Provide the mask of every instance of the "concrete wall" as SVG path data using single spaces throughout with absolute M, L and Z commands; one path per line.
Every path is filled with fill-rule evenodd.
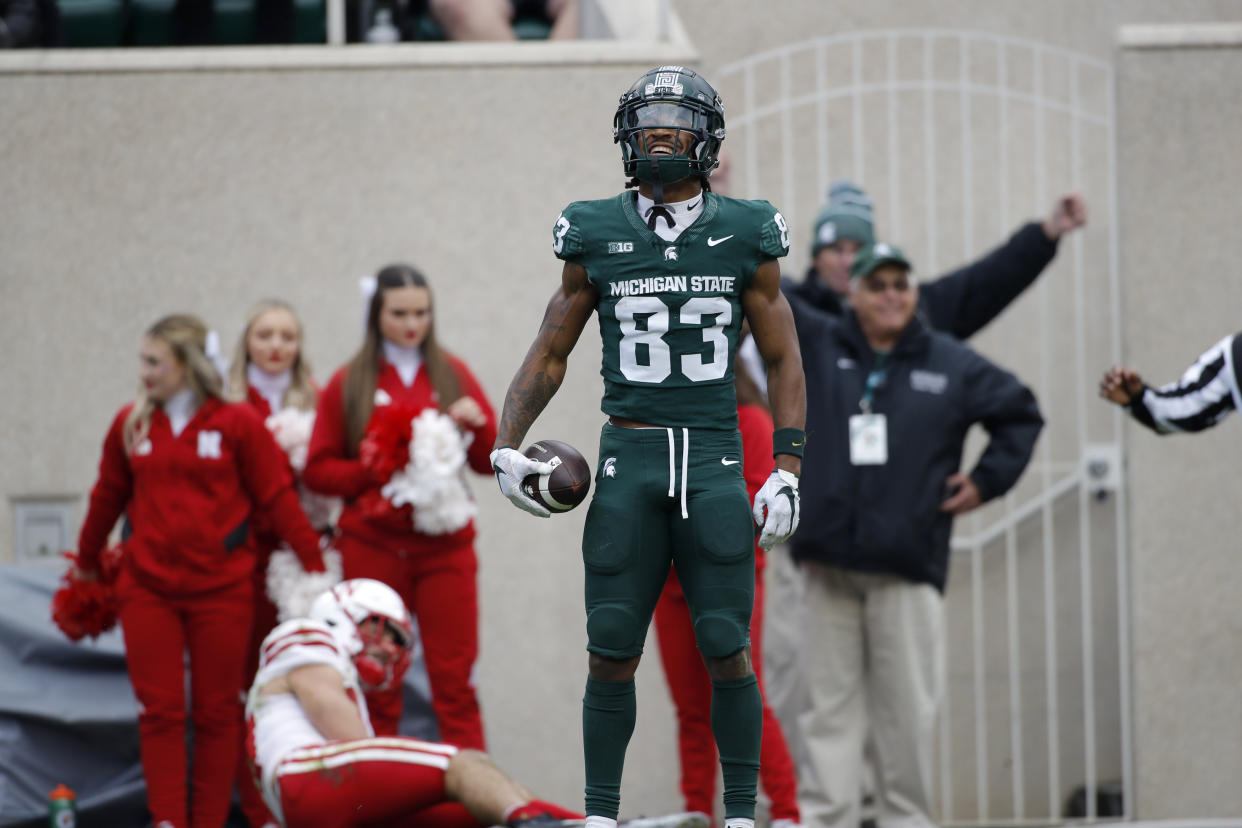
M 1138 426 L 1128 435 L 1127 477 L 1131 519 L 1135 756 L 1139 813 L 1147 817 L 1242 815 L 1242 742 L 1242 710 L 1237 689 L 1242 683 L 1242 614 L 1237 601 L 1237 422 L 1229 422 L 1206 434 L 1157 438 Z M 1242 26 L 1124 29 L 1118 61 L 1119 134 L 1122 258 L 1125 281 L 1124 344 L 1126 361 L 1154 384 L 1174 380 L 1202 350 L 1239 328 L 1242 287 L 1235 275 L 1242 246 L 1236 226 L 1242 175 L 1235 148 L 1242 133 L 1242 101 L 1236 93 L 1242 74 Z
M 283 296 L 301 310 L 316 375 L 323 382 L 362 341 L 358 278 L 395 259 L 423 267 L 435 289 L 440 340 L 470 364 L 498 407 L 561 274 L 550 247 L 553 222 L 569 200 L 617 192 L 624 184 L 610 136 L 616 95 L 649 67 L 693 57 L 685 48 L 572 44 L 537 53 L 482 47 L 465 62 L 455 50 L 393 49 L 377 62 L 350 63 L 382 54 L 357 50 L 289 56 L 273 50 L 52 56 L 58 69 L 0 75 L 0 251 L 1 376 L 14 397 L 0 411 L 0 490 L 6 495 L 85 495 L 93 481 L 103 435 L 115 410 L 135 393 L 138 343 L 143 329 L 166 311 L 192 309 L 218 328 L 230 353 L 247 308 L 261 296 Z M 571 804 L 582 799 L 580 707 L 586 664 L 579 537 L 585 510 L 540 522 L 501 499 L 491 478 L 476 478 L 483 636 L 478 678 L 490 746 L 501 764 L 542 794 Z M 626 775 L 627 796 L 635 809 L 674 807 L 672 716 L 660 669 L 642 671 L 642 720 Z M 599 425 L 598 336 L 593 325 L 584 334 L 564 387 L 529 436 L 568 440 L 594 461 Z M 11 508 L 0 509 L 0 555 L 12 556 Z M 145 71 L 147 61 L 184 61 L 169 70 Z M 289 64 L 279 71 L 261 67 L 275 59 Z
M 560 271 L 547 246 L 552 222 L 565 202 L 615 192 L 622 183 L 609 128 L 617 94 L 651 64 L 692 61 L 706 72 L 766 49 L 854 29 L 953 28 L 1034 39 L 1112 62 L 1120 24 L 1225 20 L 1237 13 L 1235 2 L 957 0 L 933 6 L 912 0 L 841 3 L 783 0 L 779 19 L 755 2 L 678 0 L 673 4 L 692 43 L 437 45 L 402 47 L 0 55 L 0 353 L 0 382 L 13 393 L 0 418 L 0 559 L 12 559 L 13 500 L 34 495 L 82 498 L 93 480 L 100 439 L 111 415 L 133 392 L 140 330 L 166 311 L 190 309 L 207 318 L 231 345 L 251 301 L 281 295 L 301 309 L 317 377 L 324 380 L 358 344 L 361 310 L 355 282 L 390 260 L 411 260 L 425 269 L 436 288 L 441 339 L 471 364 L 498 405 Z M 1197 439 L 1128 436 L 1134 603 L 1135 752 L 1141 816 L 1238 814 L 1238 659 L 1233 655 L 1239 615 L 1230 602 L 1233 533 L 1220 526 L 1230 425 Z M 1125 50 L 1118 59 L 1120 234 L 1126 302 L 1123 357 L 1156 379 L 1170 378 L 1212 340 L 1235 328 L 1238 285 L 1229 278 L 1239 166 L 1230 150 L 1238 133 L 1236 50 Z M 491 747 L 501 763 L 548 796 L 575 803 L 581 792 L 579 712 L 584 663 L 578 513 L 535 522 L 508 506 L 479 478 L 484 644 L 478 673 Z M 650 813 L 678 806 L 672 716 L 658 668 L 640 670 L 639 724 L 627 762 L 626 803 Z M 531 434 L 569 440 L 593 459 L 599 421 L 596 334 L 588 328 L 563 389 Z M 791 206 L 807 223 L 822 194 L 808 189 Z M 807 228 L 797 225 L 791 267 L 801 267 Z M 1075 411 L 1049 411 L 1049 419 L 1072 420 Z M 979 250 L 995 240 L 977 233 Z

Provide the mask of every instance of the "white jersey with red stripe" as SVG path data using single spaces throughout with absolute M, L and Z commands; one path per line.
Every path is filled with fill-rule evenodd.
M 278 625 L 263 641 L 257 674 L 248 696 L 246 711 L 249 749 L 261 778 L 265 798 L 279 798 L 274 782 L 278 766 L 292 753 L 303 748 L 325 744 L 329 741 L 313 724 L 293 693 L 265 694 L 260 692 L 265 685 L 300 667 L 324 663 L 340 672 L 346 693 L 355 702 L 369 735 L 374 735 L 366 705 L 353 661 L 325 624 L 307 619 L 294 619 Z

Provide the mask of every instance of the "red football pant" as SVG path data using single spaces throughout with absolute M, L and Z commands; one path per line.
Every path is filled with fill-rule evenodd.
M 267 595 L 266 572 L 272 549 L 261 549 L 256 551 L 256 565 L 252 579 L 253 585 L 253 621 L 242 687 L 243 698 L 248 691 L 257 671 L 262 640 L 278 624 L 278 610 Z M 245 734 L 243 729 L 236 780 L 242 810 L 251 828 L 257 828 L 276 821 L 269 811 L 261 796 L 245 745 Z
M 396 543 L 386 548 L 376 548 L 348 534 L 337 537 L 345 579 L 364 577 L 379 580 L 399 593 L 417 623 L 441 741 L 463 748 L 485 750 L 481 711 L 471 679 L 478 652 L 477 558 L 471 544 L 428 551 Z M 367 692 L 367 703 L 376 734 L 396 734 L 402 707 L 401 686 L 386 693 Z
M 218 828 L 226 821 L 239 753 L 243 714 L 239 696 L 247 651 L 236 643 L 250 639 L 252 605 L 251 582 L 247 580 L 206 594 L 186 597 L 167 597 L 145 588 L 125 569 L 117 582 L 119 618 L 123 633 L 129 674 L 140 708 L 138 720 L 142 765 L 153 822 L 167 821 L 177 828 Z M 185 654 L 188 649 L 191 693 L 190 713 L 194 736 L 192 796 L 187 794 Z
M 675 573 L 671 573 L 655 609 L 654 620 L 661 658 L 678 720 L 678 739 L 681 764 L 681 788 L 688 810 L 711 814 L 715 812 L 718 757 L 710 720 L 712 690 L 710 678 L 696 644 L 689 608 Z M 780 724 L 764 699 L 759 781 L 771 802 L 771 818 L 800 820 L 796 797 L 797 787 L 794 765 Z M 761 695 L 763 691 L 761 672 L 762 655 L 763 581 L 760 571 L 755 584 L 755 599 L 751 621 L 751 656 Z
M 286 824 L 300 828 L 350 828 L 354 826 L 422 826 L 426 828 L 479 828 L 480 823 L 461 805 L 446 800 L 445 773 L 454 750 L 448 746 L 402 737 L 379 737 L 347 742 L 336 742 L 295 751 L 280 765 L 278 783 Z

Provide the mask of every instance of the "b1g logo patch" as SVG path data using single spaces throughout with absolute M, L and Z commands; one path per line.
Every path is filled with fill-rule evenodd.
M 608 242 L 608 254 L 630 253 L 634 252 L 634 242 Z
M 217 459 L 221 458 L 222 434 L 218 431 L 203 431 L 198 434 L 197 447 L 198 457 L 208 459 Z

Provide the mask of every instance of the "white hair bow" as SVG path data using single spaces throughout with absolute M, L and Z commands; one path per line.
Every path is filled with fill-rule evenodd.
M 222 355 L 220 339 L 218 332 L 214 329 L 208 331 L 206 336 L 204 348 L 204 354 L 216 369 L 219 375 L 222 380 L 228 376 L 228 364 Z
M 362 299 L 362 309 L 363 317 L 362 319 L 364 334 L 368 325 L 369 307 L 372 299 L 377 289 L 377 277 L 373 276 L 364 276 L 359 279 L 359 288 Z

